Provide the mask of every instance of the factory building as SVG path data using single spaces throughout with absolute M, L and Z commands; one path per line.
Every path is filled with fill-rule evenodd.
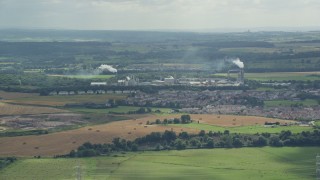
M 139 85 L 139 79 L 137 78 L 133 75 L 129 76 L 128 76 L 123 80 L 118 80 L 118 85 L 121 86 L 134 86 Z

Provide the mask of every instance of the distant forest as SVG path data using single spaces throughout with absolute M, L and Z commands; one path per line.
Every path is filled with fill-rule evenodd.
M 47 30 L 0 30 L 0 73 L 5 70 L 12 68 L 17 69 L 43 69 L 50 70 L 58 68 L 71 69 L 78 65 L 85 67 L 95 67 L 103 63 L 106 63 L 120 67 L 124 67 L 134 64 L 159 64 L 163 63 L 198 64 L 203 64 L 216 71 L 226 71 L 218 66 L 220 62 L 225 59 L 238 57 L 244 61 L 246 72 L 302 71 L 316 71 L 320 69 L 320 52 L 319 50 L 320 32 L 298 32 L 294 33 L 278 32 L 260 32 L 252 33 L 248 32 L 238 33 L 202 33 L 180 32 L 153 32 L 131 31 L 69 31 Z M 11 62 L 10 66 L 6 63 Z

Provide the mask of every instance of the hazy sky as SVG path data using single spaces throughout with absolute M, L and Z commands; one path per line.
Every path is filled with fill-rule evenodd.
M 305 27 L 320 26 L 320 0 L 0 0 L 0 28 L 31 28 L 96 29 L 161 29 L 168 30 L 172 29 L 191 30 L 216 29 L 235 28 L 272 27 Z

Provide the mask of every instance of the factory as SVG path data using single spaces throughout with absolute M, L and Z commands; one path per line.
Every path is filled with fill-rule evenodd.
M 238 69 L 240 70 L 229 70 L 228 73 L 228 78 L 230 81 L 231 77 L 232 72 L 233 73 L 237 73 L 238 74 L 237 78 L 237 82 L 241 84 L 244 84 L 244 72 L 243 68 Z
M 155 86 L 173 86 L 177 85 L 190 86 L 220 86 L 218 87 L 227 86 L 240 86 L 244 84 L 244 73 L 243 69 L 239 69 L 241 70 L 231 70 L 228 72 L 228 76 L 230 77 L 230 73 L 238 73 L 238 77 L 236 81 L 232 80 L 232 78 L 223 78 L 224 77 L 218 78 L 188 78 L 184 77 L 180 78 L 175 78 L 172 76 L 167 77 L 159 80 L 153 80 L 149 82 L 140 82 L 139 79 L 133 76 L 129 76 L 122 80 L 118 80 L 116 85 L 121 86 L 146 86 L 150 85 Z
M 138 78 L 133 75 L 126 76 L 124 79 L 119 79 L 115 82 L 109 85 L 116 86 L 146 86 L 150 85 L 155 86 L 173 86 L 177 85 L 192 86 L 215 86 L 219 87 L 228 86 L 240 86 L 244 85 L 244 63 L 238 58 L 232 60 L 232 63 L 236 65 L 239 68 L 227 71 L 227 77 L 197 78 L 184 77 L 176 78 L 176 76 L 170 76 L 170 75 L 164 78 L 160 77 L 159 79 L 156 79 L 149 81 L 140 82 L 139 78 Z M 108 84 L 105 82 L 91 82 L 91 86 L 105 86 Z M 235 81 L 234 78 L 231 78 L 231 74 L 237 74 L 237 77 Z M 104 65 L 103 68 L 111 68 L 107 65 Z
M 129 75 L 131 76 L 127 76 L 125 79 L 121 80 L 118 80 L 117 83 L 118 86 L 135 86 L 139 85 L 139 78 L 137 78 L 133 75 Z

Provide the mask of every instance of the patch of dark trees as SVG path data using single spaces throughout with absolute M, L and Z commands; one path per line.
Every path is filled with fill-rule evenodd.
M 255 97 L 245 96 L 241 96 L 233 98 L 233 104 L 246 105 L 244 106 L 257 107 L 255 106 L 263 107 L 264 105 L 264 101 L 259 99 Z
M 166 118 L 162 121 L 159 119 L 157 119 L 153 122 L 147 121 L 146 125 L 161 124 L 165 125 L 170 124 L 185 124 L 192 123 L 193 121 L 190 116 L 191 115 L 181 115 L 181 117 L 180 118 L 166 119 Z
M 291 147 L 302 146 L 320 146 L 320 131 L 318 130 L 303 132 L 295 134 L 288 130 L 277 134 L 264 133 L 258 134 L 242 134 L 230 133 L 227 129 L 223 132 L 213 132 L 211 131 L 207 133 L 202 129 L 198 134 L 190 134 L 186 132 L 182 132 L 178 134 L 176 132 L 167 130 L 164 132 L 153 132 L 145 136 L 136 139 L 132 141 L 124 139 L 116 138 L 113 139 L 112 143 L 106 144 L 94 144 L 87 142 L 80 146 L 77 150 L 73 150 L 68 154 L 54 156 L 57 157 L 85 157 L 105 155 L 109 155 L 115 152 L 138 151 L 156 150 L 154 151 L 166 150 L 200 149 L 207 148 L 230 148 L 253 147 L 262 147 L 266 146 L 279 147 L 287 146 Z
M 0 132 L 0 137 L 9 137 L 20 136 L 35 135 L 41 135 L 50 133 L 47 131 L 49 130 L 27 130 L 25 131 L 10 131 Z
M 114 112 L 110 111 L 109 113 L 116 114 L 144 114 L 151 113 L 152 111 L 152 109 L 148 107 L 147 108 L 143 107 L 140 107 L 140 108 L 134 111 L 129 111 L 125 113 L 119 112 Z
M 269 42 L 257 41 L 227 41 L 223 42 L 213 42 L 195 43 L 192 45 L 197 46 L 204 46 L 214 48 L 232 48 L 249 47 L 257 47 L 266 48 L 270 48 L 274 47 L 274 44 Z
M 1 158 L 0 156 L 0 170 L 5 167 L 16 161 L 18 159 L 15 157 L 7 157 Z

